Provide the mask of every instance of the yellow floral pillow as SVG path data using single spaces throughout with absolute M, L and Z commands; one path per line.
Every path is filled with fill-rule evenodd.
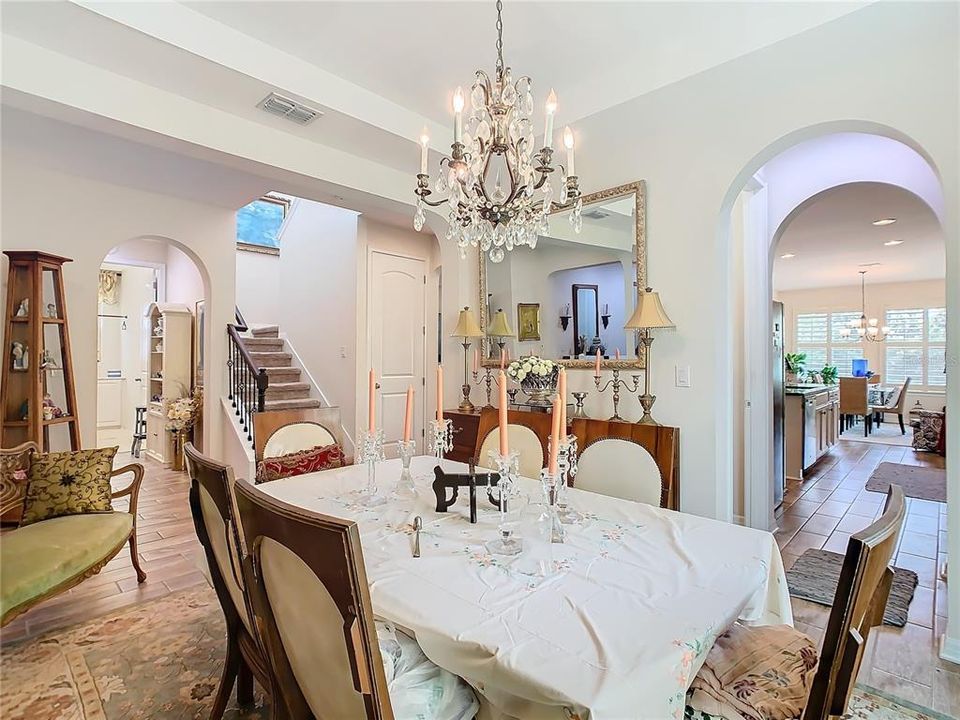
M 34 455 L 30 466 L 29 477 L 21 526 L 58 516 L 112 511 L 110 478 L 114 456 L 118 450 L 117 446 L 110 448 L 41 454 Z

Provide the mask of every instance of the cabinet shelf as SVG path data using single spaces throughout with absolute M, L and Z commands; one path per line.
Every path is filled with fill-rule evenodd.
M 67 415 L 56 418 L 54 418 L 47 420 L 43 420 L 42 423 L 45 426 L 54 425 L 76 421 L 76 417 L 72 415 Z

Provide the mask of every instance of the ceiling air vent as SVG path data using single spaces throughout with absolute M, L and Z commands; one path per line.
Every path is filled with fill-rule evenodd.
M 306 125 L 322 115 L 321 111 L 302 104 L 276 93 L 271 93 L 257 105 L 270 114 L 278 116 L 300 125 Z

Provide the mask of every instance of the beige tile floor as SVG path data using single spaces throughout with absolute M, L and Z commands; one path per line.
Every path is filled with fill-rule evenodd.
M 909 621 L 902 629 L 884 625 L 875 629 L 869 640 L 859 678 L 860 682 L 954 717 L 960 717 L 960 666 L 939 659 L 937 642 L 946 622 L 946 587 L 938 572 L 946 557 L 946 504 L 909 498 L 907 517 L 895 558 L 895 565 L 918 572 L 919 584 L 909 610 Z M 944 467 L 944 458 L 927 453 L 918 453 L 909 448 L 878 445 L 844 439 L 814 467 L 804 482 L 789 481 L 776 535 L 787 569 L 807 548 L 821 548 L 843 553 L 850 535 L 871 523 L 881 512 L 884 495 L 864 490 L 865 484 L 879 462 Z M 830 608 L 794 598 L 793 605 L 797 627 L 820 641 Z

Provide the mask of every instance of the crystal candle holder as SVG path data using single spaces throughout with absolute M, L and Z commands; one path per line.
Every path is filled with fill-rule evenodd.
M 371 431 L 361 431 L 359 435 L 359 448 L 358 459 L 367 465 L 368 482 L 362 493 L 361 504 L 371 507 L 379 505 L 386 502 L 386 498 L 378 494 L 378 489 L 376 483 L 376 476 L 377 464 L 384 460 L 384 434 L 382 429 Z
M 452 451 L 453 425 L 451 419 L 443 419 L 430 421 L 430 450 L 435 456 L 438 461 L 442 460 L 445 453 Z
M 416 440 L 404 441 L 402 440 L 397 442 L 398 452 L 402 465 L 401 474 L 393 493 L 397 497 L 410 499 L 416 498 L 417 494 L 416 489 L 410 469 L 411 460 L 416 453 Z
M 549 541 L 552 543 L 563 543 L 565 539 L 565 531 L 558 515 L 557 508 L 557 496 L 559 484 L 559 473 L 551 473 L 548 468 L 541 469 L 541 482 L 547 502 L 547 520 L 549 524 Z
M 487 543 L 485 547 L 491 554 L 504 555 L 510 556 L 520 554 L 523 548 L 523 544 L 521 540 L 513 536 L 513 531 L 511 525 L 508 521 L 509 506 L 518 494 L 516 481 L 519 474 L 519 454 L 515 452 L 503 455 L 496 451 L 491 451 L 490 456 L 497 470 L 499 477 L 497 486 L 499 493 L 500 517 L 499 529 L 500 537 Z
M 583 517 L 579 512 L 569 506 L 569 495 L 568 490 L 573 477 L 577 474 L 577 439 L 575 435 L 569 435 L 561 440 L 558 455 L 557 513 L 561 522 L 570 524 L 582 521 Z

